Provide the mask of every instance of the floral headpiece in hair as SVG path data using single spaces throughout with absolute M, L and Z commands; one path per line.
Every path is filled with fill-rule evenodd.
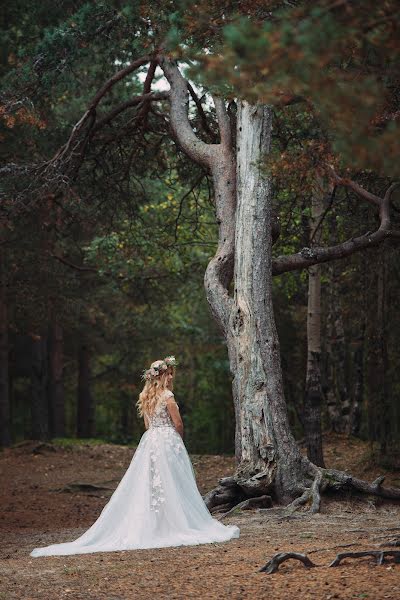
M 142 375 L 142 380 L 147 381 L 153 380 L 159 376 L 164 372 L 171 366 L 175 368 L 178 364 L 174 356 L 168 356 L 163 360 L 158 361 L 158 364 L 148 369 L 143 370 Z

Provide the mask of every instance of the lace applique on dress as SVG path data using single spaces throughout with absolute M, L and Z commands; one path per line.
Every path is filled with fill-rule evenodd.
M 178 453 L 182 450 L 182 441 L 179 434 L 176 431 L 168 410 L 166 400 L 174 394 L 168 389 L 157 405 L 152 415 L 147 415 L 149 422 L 149 434 L 152 438 L 150 453 L 151 487 L 151 507 L 156 513 L 159 512 L 161 505 L 165 501 L 165 497 L 159 465 L 160 449 L 157 440 L 159 433 L 158 428 L 163 428 L 163 438 L 167 441 L 168 445 Z
M 151 483 L 151 509 L 155 511 L 155 512 L 159 512 L 160 506 L 165 500 L 164 491 L 160 471 L 158 467 L 158 463 L 159 449 L 157 445 L 153 443 L 153 447 L 150 451 L 150 467 L 151 475 L 150 479 Z

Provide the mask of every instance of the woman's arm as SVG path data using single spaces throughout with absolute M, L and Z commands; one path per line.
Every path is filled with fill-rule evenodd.
M 178 405 L 175 401 L 173 395 L 167 399 L 167 408 L 168 410 L 174 425 L 179 434 L 183 439 L 183 423 L 180 414 Z
M 149 421 L 146 414 L 144 412 L 143 418 L 144 416 L 144 422 L 146 430 L 149 428 Z

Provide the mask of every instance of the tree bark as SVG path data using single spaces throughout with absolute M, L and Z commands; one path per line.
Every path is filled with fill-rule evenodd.
M 63 331 L 61 326 L 57 319 L 53 318 L 49 327 L 49 377 L 48 396 L 50 423 L 50 433 L 51 437 L 65 437 L 65 416 L 64 395 L 63 372 L 64 365 L 63 348 Z
M 84 341 L 80 346 L 78 356 L 78 395 L 77 418 L 77 436 L 80 438 L 87 438 L 94 437 L 95 433 L 95 411 L 93 398 L 90 385 L 91 372 L 90 365 L 90 349 Z
M 320 362 L 321 364 L 321 266 L 317 264 L 309 267 L 308 272 L 308 298 L 307 321 L 307 365 L 304 404 L 303 424 L 306 440 L 308 458 L 316 465 L 324 467 L 324 463 L 322 439 L 321 411 L 323 396 L 322 391 Z M 318 245 L 321 241 L 322 233 L 321 219 L 323 214 L 323 183 L 321 179 L 317 178 L 312 200 L 310 226 L 310 235 L 312 242 Z
M 4 257 L 0 257 L 0 447 L 6 447 L 11 445 L 11 418 L 10 401 L 9 378 L 9 351 L 8 328 L 8 313 L 6 287 L 6 278 L 4 262 Z

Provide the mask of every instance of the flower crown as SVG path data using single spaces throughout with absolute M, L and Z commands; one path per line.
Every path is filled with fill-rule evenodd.
M 171 366 L 175 368 L 178 364 L 174 356 L 167 356 L 164 360 L 158 361 L 158 364 L 148 369 L 144 369 L 142 373 L 141 379 L 145 381 L 149 381 L 159 376 L 164 372 Z

